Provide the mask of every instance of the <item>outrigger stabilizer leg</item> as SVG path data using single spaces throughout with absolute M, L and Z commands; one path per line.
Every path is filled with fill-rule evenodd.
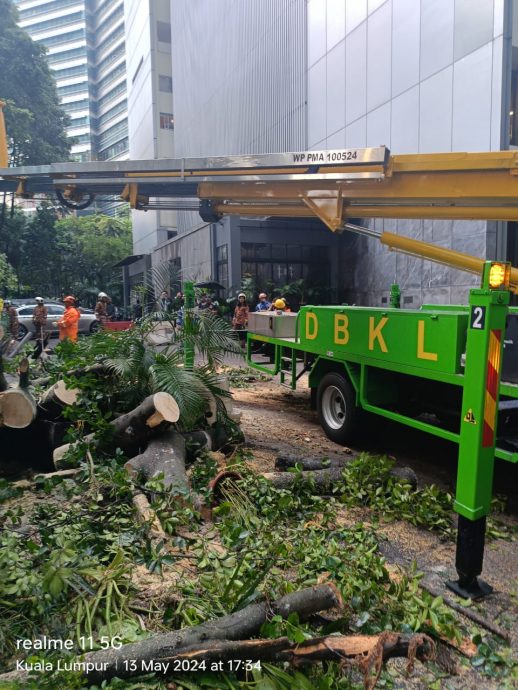
M 485 516 L 473 521 L 459 514 L 456 550 L 456 568 L 459 579 L 455 581 L 448 581 L 446 586 L 458 595 L 464 598 L 479 599 L 490 594 L 493 590 L 491 586 L 477 577 L 482 573 L 485 541 L 486 520 Z
M 489 594 L 493 588 L 477 578 L 482 573 L 485 539 L 486 519 L 491 503 L 500 377 L 501 377 L 503 340 L 510 296 L 507 264 L 485 262 L 481 289 L 471 289 L 462 404 L 455 509 L 458 514 L 458 524 L 456 554 L 456 569 L 459 577 L 458 581 L 447 583 L 448 587 L 462 597 L 476 599 Z

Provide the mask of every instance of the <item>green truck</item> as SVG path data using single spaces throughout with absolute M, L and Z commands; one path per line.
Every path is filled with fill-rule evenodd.
M 302 375 L 307 373 L 311 395 L 321 426 L 330 439 L 341 444 L 349 442 L 355 430 L 358 414 L 363 410 L 440 437 L 460 445 L 455 507 L 459 515 L 457 562 L 459 581 L 449 585 L 464 596 L 483 596 L 490 588 L 477 578 L 482 569 L 485 523 L 491 500 L 494 457 L 513 463 L 518 461 L 518 355 L 518 309 L 509 308 L 509 293 L 504 282 L 497 283 L 506 265 L 486 262 L 481 288 L 471 290 L 469 306 L 426 305 L 417 310 L 347 306 L 303 306 L 298 313 L 259 312 L 250 315 L 246 360 L 251 367 L 279 378 L 281 384 L 294 389 Z M 257 354 L 259 344 L 264 354 Z

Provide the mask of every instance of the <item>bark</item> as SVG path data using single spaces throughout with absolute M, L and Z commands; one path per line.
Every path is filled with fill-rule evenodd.
M 342 480 L 342 468 L 338 467 L 328 469 L 297 473 L 285 472 L 277 472 L 263 473 L 262 476 L 272 483 L 276 488 L 289 490 L 293 488 L 296 483 L 301 480 L 312 482 L 315 493 L 324 495 L 332 493 L 333 486 L 338 482 Z
M 191 491 L 190 483 L 186 470 L 187 451 L 185 438 L 186 434 L 182 434 L 170 429 L 161 436 L 150 441 L 146 450 L 134 457 L 125 464 L 125 468 L 129 474 L 135 476 L 141 473 L 148 480 L 161 474 L 163 475 L 163 483 L 166 490 L 171 489 L 178 494 L 177 501 L 180 506 L 188 503 L 181 498 L 190 496 L 192 504 L 196 510 L 200 511 L 204 520 L 210 520 L 212 516 L 209 507 L 205 505 L 202 497 Z
M 112 649 L 87 653 L 84 657 L 84 661 L 96 664 L 98 669 L 103 664 L 104 671 L 93 671 L 87 676 L 90 682 L 99 684 L 104 680 L 115 676 L 122 677 L 125 672 L 124 660 L 135 659 L 139 668 L 143 660 L 167 659 L 174 655 L 177 650 L 202 643 L 207 640 L 235 640 L 246 639 L 258 633 L 261 627 L 271 615 L 278 614 L 285 618 L 292 612 L 296 612 L 302 620 L 319 611 L 342 606 L 342 601 L 334 585 L 327 583 L 289 594 L 274 602 L 263 602 L 250 605 L 235 613 L 195 626 L 163 634 L 156 635 L 138 642 L 125 645 L 120 649 Z
M 39 417 L 44 417 L 50 419 L 57 419 L 61 417 L 64 407 L 70 405 L 76 404 L 80 391 L 78 388 L 68 388 L 63 380 L 59 380 L 42 394 L 38 402 L 38 413 Z
M 19 387 L 22 389 L 28 389 L 29 385 L 29 377 L 30 367 L 28 358 L 23 358 L 20 363 L 18 372 L 19 374 Z
M 164 392 L 160 392 L 149 396 L 135 409 L 118 417 L 111 422 L 112 434 L 107 438 L 102 440 L 95 438 L 94 434 L 90 434 L 84 437 L 83 441 L 95 447 L 110 449 L 120 448 L 125 452 L 130 452 L 145 444 L 153 431 L 162 424 L 167 425 L 178 421 L 180 413 L 177 403 L 170 395 Z M 55 465 L 58 470 L 65 464 L 64 458 L 68 450 L 77 444 L 66 444 L 55 449 L 53 455 Z
M 141 472 L 147 480 L 157 476 L 162 473 L 164 486 L 166 489 L 172 487 L 180 493 L 188 493 L 190 488 L 185 466 L 186 454 L 186 445 L 184 437 L 173 430 L 169 430 L 159 438 L 151 440 L 144 452 L 134 457 L 125 464 L 125 469 L 134 476 Z
M 180 665 L 182 661 L 191 663 L 204 661 L 207 665 L 217 662 L 223 662 L 223 668 L 236 669 L 236 661 L 249 662 L 287 662 L 297 666 L 305 664 L 326 661 L 333 661 L 358 666 L 364 676 L 364 687 L 371 690 L 375 687 L 384 662 L 391 658 L 398 657 L 408 657 L 407 673 L 412 672 L 416 657 L 422 661 L 433 660 L 436 655 L 436 647 L 431 638 L 423 634 L 408 635 L 390 632 L 385 632 L 379 635 L 367 636 L 329 636 L 313 638 L 300 643 L 291 642 L 285 637 L 272 640 L 256 640 L 220 641 L 210 640 L 205 643 L 178 650 L 155 666 L 156 672 L 161 675 L 173 674 L 176 663 Z M 226 666 L 230 661 L 232 666 Z
M 349 464 L 354 458 L 350 456 L 346 458 L 333 458 L 326 460 L 322 458 L 299 458 L 291 456 L 278 456 L 275 461 L 275 468 L 281 472 L 300 464 L 304 476 L 310 477 L 309 472 L 314 473 L 327 470 L 331 472 L 333 476 L 340 478 L 341 470 Z M 409 467 L 395 467 L 391 469 L 390 475 L 395 477 L 410 484 L 413 490 L 417 490 L 418 480 L 416 473 Z
M 225 670 L 237 669 L 237 662 L 287 662 L 297 666 L 315 662 L 332 661 L 357 665 L 364 675 L 364 688 L 374 689 L 384 662 L 393 657 L 408 657 L 407 673 L 411 673 L 416 658 L 424 662 L 435 658 L 436 648 L 431 638 L 423 634 L 408 635 L 391 632 L 385 632 L 379 635 L 367 636 L 327 636 L 310 639 L 300 643 L 291 642 L 288 638 L 231 641 L 210 639 L 191 646 L 178 648 L 162 656 L 130 657 L 135 662 L 135 667 L 130 669 L 124 665 L 117 673 L 118 678 L 127 678 L 151 670 L 160 675 L 171 675 L 182 662 L 189 662 L 188 667 L 193 668 L 195 662 L 205 662 L 207 666 L 216 662 L 222 662 Z M 99 682 L 113 676 L 111 669 L 94 669 L 85 673 L 90 682 Z M 26 676 L 17 671 L 0 676 L 0 681 L 23 680 Z M 89 654 L 84 660 L 92 664 L 101 664 Z M 232 662 L 232 666 L 227 666 L 228 662 Z
M 338 457 L 325 458 L 323 457 L 303 457 L 287 455 L 278 455 L 275 460 L 275 470 L 280 471 L 285 471 L 300 464 L 302 471 L 312 471 L 340 467 L 342 468 L 358 456 Z

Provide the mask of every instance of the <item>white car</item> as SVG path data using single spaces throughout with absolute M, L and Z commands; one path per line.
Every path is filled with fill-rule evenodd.
M 21 339 L 29 332 L 36 333 L 36 328 L 32 319 L 33 311 L 36 305 L 37 304 L 26 304 L 16 308 L 19 324 L 19 339 Z M 95 317 L 95 313 L 91 310 L 80 307 L 79 310 L 81 314 L 78 327 L 79 333 L 87 334 L 96 332 L 100 328 L 101 324 Z M 48 315 L 46 331 L 50 333 L 58 333 L 58 328 L 52 324 L 59 320 L 64 313 L 65 307 L 60 304 L 50 303 L 46 305 Z

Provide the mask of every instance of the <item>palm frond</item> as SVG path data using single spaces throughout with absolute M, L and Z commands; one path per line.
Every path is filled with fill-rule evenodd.
M 213 368 L 222 364 L 226 353 L 237 354 L 242 354 L 242 349 L 229 323 L 215 314 L 207 313 L 201 313 L 198 319 L 194 321 L 191 335 L 187 334 L 183 336 L 187 341 L 190 339 L 193 345 L 206 360 L 209 366 Z
M 155 391 L 163 391 L 169 393 L 177 402 L 181 412 L 180 423 L 183 427 L 188 428 L 194 424 L 204 413 L 207 407 L 207 402 L 210 396 L 210 392 L 200 378 L 192 371 L 187 370 L 177 365 L 173 358 L 168 357 L 158 354 L 155 358 L 155 362 L 150 368 L 150 373 L 152 385 Z

